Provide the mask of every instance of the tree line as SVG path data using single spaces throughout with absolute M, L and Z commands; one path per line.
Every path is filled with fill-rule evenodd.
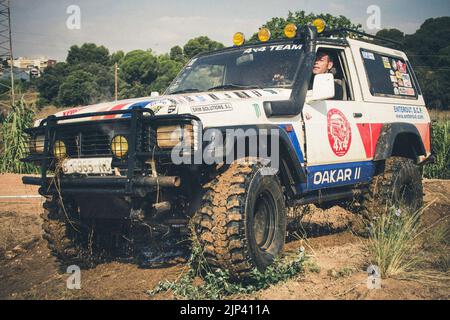
M 120 99 L 148 96 L 154 91 L 163 92 L 188 60 L 197 54 L 223 48 L 223 44 L 212 40 L 204 35 L 190 40 L 183 47 L 179 46 L 172 47 L 169 53 L 158 55 L 151 50 L 134 50 L 127 53 L 120 51 L 111 54 L 107 48 L 91 43 L 87 43 L 80 46 L 75 45 L 70 48 L 66 60 L 46 69 L 42 77 L 33 81 L 40 95 L 38 105 L 42 106 L 50 104 L 63 107 L 91 104 L 114 99 L 114 67 L 117 62 L 119 68 L 118 77 L 118 95 Z M 450 17 L 427 19 L 413 35 L 406 35 L 398 29 L 386 29 L 379 31 L 376 35 L 399 41 L 408 55 L 416 72 L 428 106 L 437 109 L 448 110 L 450 101 Z M 286 18 L 278 17 L 272 18 L 263 25 L 271 30 L 272 38 L 283 38 L 283 27 L 290 22 L 301 25 L 311 22 L 314 18 L 319 17 L 325 20 L 329 28 L 347 28 L 361 30 L 361 25 L 354 24 L 344 16 L 333 16 L 329 14 L 307 14 L 303 11 L 290 12 Z M 248 41 L 256 41 L 257 37 L 256 32 Z

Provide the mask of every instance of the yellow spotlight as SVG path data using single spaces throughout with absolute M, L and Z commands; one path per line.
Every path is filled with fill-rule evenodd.
M 112 139 L 111 144 L 111 150 L 114 155 L 118 158 L 122 158 L 123 157 L 127 154 L 128 150 L 128 142 L 125 136 L 117 135 Z
M 53 147 L 53 154 L 57 159 L 61 159 L 65 158 L 67 154 L 67 150 L 64 142 L 60 140 L 56 140 Z
M 243 33 L 241 32 L 236 32 L 233 37 L 233 41 L 234 45 L 239 46 L 243 45 L 245 41 L 245 37 Z
M 262 42 L 268 42 L 266 41 L 270 40 L 271 34 L 269 29 L 265 28 L 261 28 L 258 33 L 258 39 Z
M 38 136 L 37 136 L 30 138 L 29 143 L 29 149 L 30 153 L 43 153 L 44 151 L 44 146 L 45 136 L 41 135 L 40 135 Z
M 179 125 L 164 126 L 157 128 L 157 143 L 158 147 L 163 148 L 173 148 L 179 146 L 191 147 L 194 143 L 194 134 L 193 127 L 190 123 L 183 126 Z
M 295 37 L 297 33 L 297 28 L 295 24 L 291 23 L 290 23 L 285 26 L 284 31 L 285 36 L 290 39 Z
M 318 33 L 322 33 L 325 29 L 326 27 L 326 23 L 323 19 L 319 18 L 316 18 L 312 23 L 312 25 L 316 27 Z

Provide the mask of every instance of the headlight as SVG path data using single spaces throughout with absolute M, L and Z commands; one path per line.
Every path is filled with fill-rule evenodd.
M 127 154 L 128 150 L 128 142 L 125 136 L 117 135 L 112 139 L 111 144 L 111 150 L 114 156 L 118 158 L 122 158 Z
M 194 141 L 194 135 L 193 128 L 192 124 L 187 124 L 185 125 L 181 125 L 165 126 L 157 128 L 157 141 L 158 147 L 163 148 L 173 148 L 181 144 L 185 146 L 192 146 Z
M 67 156 L 67 151 L 66 146 L 64 142 L 60 140 L 56 140 L 53 147 L 53 154 L 56 158 L 61 159 Z
M 40 136 L 35 136 L 30 138 L 29 143 L 29 149 L 30 153 L 42 153 L 44 152 L 44 148 L 45 136 L 43 135 L 38 135 Z

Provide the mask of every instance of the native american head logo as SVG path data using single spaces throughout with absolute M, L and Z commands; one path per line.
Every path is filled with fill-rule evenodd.
M 337 109 L 330 109 L 327 116 L 328 137 L 330 145 L 335 155 L 339 157 L 345 156 L 350 148 L 352 136 L 350 123 L 349 122 L 342 112 Z

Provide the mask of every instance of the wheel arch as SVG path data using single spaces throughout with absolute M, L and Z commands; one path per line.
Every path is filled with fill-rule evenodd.
M 307 177 L 303 165 L 303 155 L 299 145 L 296 147 L 283 126 L 271 125 L 249 125 L 247 126 L 236 126 L 213 128 L 221 131 L 225 141 L 227 130 L 228 129 L 240 129 L 246 131 L 249 129 L 261 130 L 259 129 L 273 130 L 277 130 L 279 138 L 279 163 L 278 163 L 280 179 L 283 186 L 286 190 L 289 197 L 294 196 L 296 192 L 295 186 L 306 181 Z M 234 136 L 233 148 L 228 148 L 224 142 L 223 156 L 228 158 L 231 156 L 231 152 L 235 152 L 232 156 L 233 159 L 237 160 L 236 150 L 239 143 L 245 143 L 246 148 L 245 156 L 248 156 L 249 150 L 249 135 L 242 136 Z M 258 139 L 258 145 L 260 142 Z
M 383 125 L 376 146 L 374 158 L 374 161 L 386 160 L 390 157 L 394 156 L 405 157 L 417 161 L 418 156 L 426 156 L 426 150 L 418 129 L 413 124 L 407 123 L 391 123 Z

